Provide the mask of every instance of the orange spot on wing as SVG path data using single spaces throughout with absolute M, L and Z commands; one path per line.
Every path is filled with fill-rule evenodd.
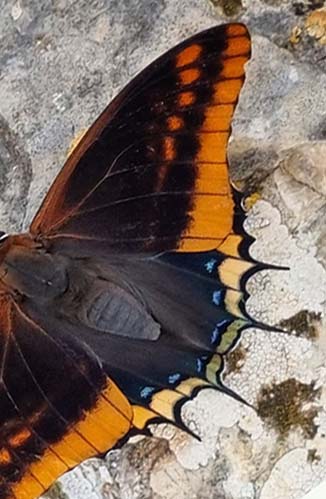
M 217 131 L 225 131 L 229 130 L 234 108 L 235 107 L 231 104 L 222 105 L 215 105 L 207 107 L 205 111 L 205 119 L 200 131 L 206 131 L 210 132 Z
M 210 249 L 215 249 L 219 240 L 215 238 L 210 237 L 206 237 L 201 239 L 195 238 L 191 238 L 191 236 L 187 236 L 187 239 L 182 239 L 178 248 L 178 252 L 193 252 L 206 251 Z
M 224 163 L 226 162 L 227 144 L 229 133 L 227 132 L 217 132 L 215 133 L 211 133 L 199 134 L 200 143 L 201 147 L 197 156 L 196 160 L 200 162 Z
M 68 470 L 83 461 L 85 455 L 91 457 L 95 453 L 94 447 L 72 428 L 69 433 L 53 446 L 52 445 L 53 452 L 48 451 L 47 450 L 47 454 L 52 454 L 54 453 L 67 464 Z
M 213 102 L 219 104 L 228 104 L 233 103 L 237 100 L 243 83 L 242 79 L 238 79 L 221 81 L 214 85 L 214 89 Z
M 211 201 L 212 196 L 208 195 L 195 195 L 195 207 L 192 214 L 193 220 L 194 222 L 191 231 L 191 235 L 199 237 L 207 237 L 209 236 L 218 239 L 224 237 L 231 231 L 233 215 L 233 199 L 226 197 L 216 197 L 213 204 Z
M 247 37 L 243 36 L 244 37 L 240 37 L 232 38 L 228 39 L 228 45 L 227 49 L 223 51 L 223 56 L 235 56 L 240 55 L 249 54 L 251 45 L 250 41 Z
M 159 417 L 154 412 L 144 407 L 136 405 L 134 405 L 133 408 L 133 426 L 134 426 L 139 429 L 144 429 L 148 423 L 150 421 L 153 419 Z
M 42 485 L 45 490 L 61 475 L 69 469 L 67 465 L 50 450 L 47 450 L 42 457 L 42 459 L 31 464 L 28 469 L 29 473 Z M 19 491 L 20 484 L 23 484 L 24 478 L 17 487 L 17 491 Z M 20 497 L 20 493 L 17 492 L 18 497 Z M 15 493 L 16 495 L 16 488 Z
M 183 119 L 175 115 L 168 117 L 167 122 L 167 126 L 170 132 L 171 131 L 175 131 L 180 129 L 183 128 L 184 124 L 184 123 Z
M 226 254 L 227 255 L 236 257 L 240 257 L 239 250 L 239 246 L 244 238 L 241 235 L 231 234 L 218 246 L 218 250 Z
M 235 24 L 229 24 L 226 28 L 227 33 L 229 37 L 236 36 L 247 35 L 248 37 L 248 32 L 245 26 L 241 24 L 233 23 Z
M 169 136 L 164 138 L 163 145 L 163 156 L 166 161 L 172 161 L 174 160 L 176 155 L 175 140 L 173 137 Z
M 9 442 L 10 446 L 14 447 L 18 447 L 20 446 L 30 438 L 31 434 L 30 430 L 26 428 L 24 428 L 19 431 L 19 432 L 9 439 Z
M 221 76 L 227 78 L 236 78 L 243 77 L 244 73 L 244 65 L 247 61 L 249 57 L 242 56 L 238 56 L 240 57 L 229 58 L 224 61 L 223 68 L 221 72 Z
M 163 152 L 162 154 L 165 162 L 159 167 L 157 174 L 157 180 L 155 188 L 155 192 L 160 192 L 162 189 L 171 166 L 171 162 L 175 159 L 176 155 L 175 138 L 168 136 L 163 138 Z
M 191 84 L 199 78 L 201 74 L 200 70 L 195 68 L 191 68 L 193 69 L 188 69 L 184 70 L 179 73 L 179 78 L 182 84 L 185 85 Z
M 179 94 L 178 99 L 179 106 L 184 107 L 192 105 L 195 102 L 196 98 L 196 97 L 194 93 L 195 92 L 187 91 Z
M 9 452 L 6 448 L 4 448 L 4 447 L 0 449 L 0 464 L 5 465 L 11 463 L 11 456 Z
M 202 47 L 197 44 L 195 44 L 188 47 L 178 54 L 176 58 L 176 66 L 177 68 L 185 66 L 192 63 L 196 61 L 200 55 L 202 51 Z
M 26 472 L 22 481 L 18 484 L 13 486 L 12 489 L 13 496 L 7 499 L 33 499 L 37 498 L 47 490 L 28 472 Z
M 190 214 L 192 221 L 188 229 L 185 234 L 178 251 L 196 251 L 212 249 L 218 247 L 218 241 L 222 241 L 232 230 L 233 218 L 233 210 L 234 206 L 233 199 L 227 196 L 216 196 L 208 194 L 204 195 L 194 195 L 194 207 Z
M 218 195 L 230 195 L 230 187 L 227 163 L 221 164 L 201 163 L 198 167 L 198 175 L 196 180 L 195 189 L 196 194 L 202 194 L 206 193 Z

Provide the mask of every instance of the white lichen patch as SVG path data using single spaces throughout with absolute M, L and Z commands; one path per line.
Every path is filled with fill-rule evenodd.
M 279 499 L 283 498 L 290 499 L 297 499 L 301 498 L 315 486 L 325 477 L 326 471 L 326 462 L 320 462 L 315 464 L 307 463 L 308 459 L 308 454 L 307 450 L 298 448 L 289 452 L 282 457 L 273 468 L 269 479 L 264 486 L 259 499 Z
M 252 255 L 260 261 L 289 267 L 289 270 L 270 270 L 262 272 L 250 279 L 247 288 L 250 293 L 247 309 L 256 319 L 278 326 L 282 319 L 292 317 L 304 309 L 316 313 L 313 340 L 307 335 L 297 336 L 295 321 L 288 333 L 281 333 L 257 330 L 249 330 L 244 333 L 239 347 L 247 353 L 242 368 L 229 373 L 225 382 L 257 408 L 263 390 L 270 391 L 271 416 L 264 420 L 255 419 L 250 413 L 237 424 L 249 437 L 250 459 L 241 458 L 241 475 L 232 474 L 224 485 L 232 497 L 241 497 L 241 485 L 252 481 L 261 493 L 259 497 L 264 499 L 299 498 L 325 477 L 326 456 L 325 435 L 325 370 L 325 327 L 324 323 L 326 296 L 326 274 L 322 265 L 316 260 L 314 247 L 307 250 L 298 247 L 297 240 L 282 223 L 280 212 L 265 201 L 257 201 L 248 218 L 247 228 L 257 239 L 252 248 Z M 297 396 L 305 392 L 302 403 L 294 398 L 293 403 L 289 402 L 289 416 L 285 415 L 284 428 L 288 428 L 284 435 L 280 430 L 280 421 L 276 416 L 284 407 L 275 394 L 280 386 L 289 387 L 298 387 Z M 241 446 L 229 445 L 230 462 L 237 462 Z M 295 463 L 293 472 L 290 462 Z M 294 481 L 294 476 L 301 477 Z
M 110 486 L 113 480 L 112 475 L 103 460 L 95 459 L 90 459 L 81 466 L 75 469 L 73 473 L 68 473 L 63 476 L 60 481 L 60 487 L 63 493 L 68 493 L 70 499 L 98 499 L 103 498 L 104 493 Z M 63 494 L 62 499 L 65 497 Z M 59 497 L 61 499 L 60 494 Z
M 293 315 L 302 309 L 319 312 L 324 311 L 324 304 L 326 300 L 326 273 L 323 267 L 315 258 L 316 248 L 311 246 L 308 250 L 299 248 L 295 237 L 291 236 L 286 226 L 282 224 L 279 211 L 266 202 L 262 201 L 255 205 L 248 219 L 247 230 L 255 236 L 256 240 L 251 249 L 252 256 L 258 260 L 276 265 L 289 267 L 289 270 L 279 271 L 270 270 L 259 273 L 248 283 L 248 289 L 251 295 L 247 305 L 248 311 L 259 319 L 275 324 L 283 318 Z M 265 219 L 269 222 L 263 228 L 257 228 L 255 221 L 256 215 L 259 220 Z M 259 288 L 259 292 L 255 292 Z
M 213 390 L 208 389 L 201 392 L 194 401 L 188 402 L 184 407 L 182 414 L 186 425 L 200 437 L 201 441 L 196 440 L 189 435 L 186 440 L 188 445 L 178 444 L 178 440 L 170 442 L 169 446 L 176 456 L 178 461 L 187 469 L 196 469 L 200 466 L 206 466 L 208 461 L 216 456 L 216 441 L 221 428 L 228 428 L 234 426 L 239 420 L 242 408 L 239 403 L 228 397 Z M 205 425 L 202 424 L 205 420 Z

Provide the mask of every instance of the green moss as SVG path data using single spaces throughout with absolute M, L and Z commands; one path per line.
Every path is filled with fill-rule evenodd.
M 211 1 L 213 5 L 221 8 L 226 16 L 231 17 L 238 15 L 242 9 L 243 8 L 241 0 L 211 0 Z
M 320 410 L 316 407 L 302 408 L 307 404 L 311 404 L 321 395 L 321 389 L 316 389 L 314 383 L 308 384 L 302 383 L 295 379 L 291 378 L 281 383 L 263 387 L 260 392 L 258 399 L 258 406 L 257 411 L 262 420 L 276 431 L 281 439 L 285 439 L 292 430 L 300 429 L 305 437 L 311 439 L 316 435 L 317 430 L 317 426 L 314 421 Z
M 236 372 L 240 371 L 246 358 L 247 352 L 243 347 L 239 346 L 233 350 L 228 353 L 226 359 L 225 375 Z
M 310 312 L 304 309 L 288 319 L 284 320 L 280 322 L 280 327 L 286 330 L 294 331 L 294 334 L 299 337 L 304 337 L 308 339 L 313 340 L 318 338 L 318 330 L 317 326 L 321 319 L 321 315 L 314 312 Z
M 309 449 L 307 457 L 307 462 L 311 464 L 315 464 L 321 461 L 321 456 L 317 453 L 317 449 Z
M 324 6 L 325 2 L 324 0 L 303 0 L 301 1 L 294 1 L 292 5 L 293 10 L 296 15 L 301 16 L 305 15 L 311 11 L 314 10 L 321 8 Z

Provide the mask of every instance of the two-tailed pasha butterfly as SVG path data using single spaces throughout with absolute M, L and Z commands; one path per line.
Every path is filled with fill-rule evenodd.
M 166 53 L 138 75 L 107 107 L 73 151 L 49 191 L 26 234 L 0 236 L 0 499 L 34 499 L 41 495 L 62 474 L 87 458 L 106 452 L 131 433 L 142 431 L 153 421 L 169 421 L 184 429 L 180 414 L 181 406 L 203 387 L 212 387 L 236 397 L 221 381 L 223 357 L 235 344 L 244 328 L 259 325 L 245 312 L 246 282 L 249 276 L 266 266 L 252 259 L 248 252 L 252 239 L 243 229 L 245 215 L 241 205 L 242 195 L 230 184 L 227 159 L 227 147 L 232 117 L 244 79 L 244 67 L 250 56 L 250 37 L 244 24 L 228 24 L 199 33 Z

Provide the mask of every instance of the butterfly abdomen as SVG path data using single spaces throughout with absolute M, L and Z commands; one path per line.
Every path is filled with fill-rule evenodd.
M 79 266 L 75 267 L 74 271 L 70 272 L 70 287 L 63 299 L 63 305 L 71 316 L 72 303 L 75 303 L 75 310 L 74 314 L 77 320 L 85 326 L 98 331 L 113 335 L 128 337 L 132 336 L 142 339 L 146 339 L 153 340 L 157 339 L 160 333 L 160 327 L 146 308 L 145 304 L 139 297 L 135 297 L 132 292 L 127 290 L 128 285 L 120 276 L 120 284 L 117 277 L 113 281 L 106 277 L 105 266 L 99 275 L 89 268 L 85 270 L 85 263 L 83 269 Z

